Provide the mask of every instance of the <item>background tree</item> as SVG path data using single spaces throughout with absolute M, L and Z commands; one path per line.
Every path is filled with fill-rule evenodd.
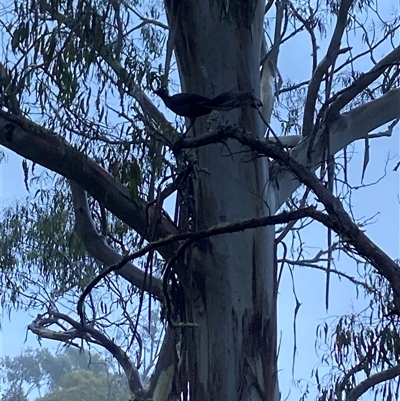
M 68 400 L 74 399 L 84 401 L 128 400 L 129 396 L 129 391 L 126 378 L 117 372 L 110 370 L 107 361 L 97 355 L 81 354 L 77 349 L 68 348 L 62 353 L 54 355 L 46 348 L 36 350 L 28 349 L 16 357 L 4 357 L 1 362 L 1 368 L 3 379 L 7 384 L 6 388 L 2 390 L 2 400 L 27 400 L 29 395 L 31 400 L 33 394 L 40 393 L 35 397 L 35 401 Z M 17 387 L 21 398 L 15 397 Z
M 366 141 L 365 167 L 372 130 L 390 123 L 389 134 L 399 117 L 400 90 L 398 86 L 400 48 L 395 46 L 383 57 L 376 61 L 375 52 L 383 42 L 390 42 L 398 25 L 398 15 L 383 21 L 373 1 L 290 2 L 286 1 L 169 1 L 149 3 L 142 10 L 140 2 L 15 2 L 2 23 L 9 39 L 1 73 L 3 109 L 0 113 L 0 144 L 36 164 L 23 161 L 26 186 L 36 193 L 27 205 L 18 204 L 4 212 L 2 227 L 3 304 L 43 309 L 28 328 L 40 337 L 81 344 L 88 342 L 103 346 L 116 358 L 127 376 L 134 398 L 207 400 L 278 400 L 276 321 L 278 262 L 290 263 L 275 250 L 289 231 L 313 220 L 328 228 L 327 250 L 316 257 L 327 259 L 327 307 L 330 273 L 334 252 L 344 252 L 375 270 L 367 276 L 385 282 L 385 304 L 378 303 L 383 293 L 378 286 L 365 286 L 380 307 L 373 337 L 369 330 L 346 336 L 352 321 L 341 320 L 335 333 L 340 373 L 326 387 L 317 380 L 320 400 L 355 399 L 374 385 L 398 376 L 399 365 L 394 330 L 400 309 L 400 271 L 397 263 L 367 237 L 344 200 L 348 185 L 346 147 L 360 138 Z M 200 105 L 215 110 L 208 116 L 199 117 L 184 138 L 178 136 L 182 128 L 169 122 L 147 95 L 153 87 L 176 82 L 175 64 L 181 90 L 210 98 Z M 285 43 L 302 31 L 308 34 L 312 50 L 310 79 L 294 84 L 284 74 L 278 58 Z M 358 21 L 359 14 L 379 18 L 379 39 L 368 36 L 368 26 Z M 353 55 L 351 29 L 364 31 L 365 50 Z M 373 60 L 370 71 L 358 72 L 355 62 L 363 56 Z M 157 330 L 158 302 L 166 327 L 165 336 Z M 165 209 L 172 194 L 176 194 L 175 215 L 170 217 Z M 318 40 L 329 32 L 327 48 L 321 51 Z M 141 373 L 154 373 L 148 385 L 143 382 Z M 385 395 L 393 393 L 393 382 L 385 382 Z M 350 346 L 355 348 L 354 358 L 343 359 Z M 153 364 L 161 335 L 164 339 L 157 361 Z M 133 363 L 131 349 L 135 343 L 137 363 Z M 285 224 L 276 238 L 273 227 Z M 345 191 L 341 194 L 334 183 L 342 182 Z M 343 164 L 334 158 L 343 151 Z M 278 94 L 280 107 L 272 108 Z M 37 163 L 47 170 L 33 169 Z M 386 328 L 384 337 L 378 325 Z

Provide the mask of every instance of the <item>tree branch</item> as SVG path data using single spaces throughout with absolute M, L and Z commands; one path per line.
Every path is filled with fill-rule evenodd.
M 332 103 L 329 110 L 329 114 L 335 116 L 339 114 L 340 110 L 344 107 L 367 87 L 379 77 L 385 70 L 394 65 L 400 63 L 400 46 L 398 46 L 375 65 L 371 70 L 366 73 L 362 74 L 351 86 L 343 90 L 338 94 L 334 97 L 336 98 Z
M 313 74 L 308 87 L 307 96 L 305 105 L 302 132 L 302 136 L 307 136 L 312 131 L 314 123 L 314 115 L 316 108 L 316 102 L 321 82 L 328 69 L 336 59 L 339 53 L 340 45 L 347 23 L 348 12 L 354 0 L 342 0 L 340 3 L 340 7 L 335 28 L 325 56 L 313 73 Z
M 194 232 L 189 232 L 175 235 L 156 241 L 150 243 L 139 250 L 125 257 L 119 262 L 105 269 L 93 279 L 85 289 L 79 299 L 77 307 L 78 312 L 83 325 L 84 319 L 83 306 L 86 298 L 94 288 L 98 284 L 107 276 L 113 272 L 115 272 L 124 267 L 127 263 L 145 255 L 149 252 L 178 242 L 185 241 L 185 249 L 191 244 L 197 241 L 217 235 L 232 233 L 262 227 L 269 225 L 284 224 L 293 220 L 297 220 L 305 217 L 314 216 L 315 207 L 308 207 L 289 212 L 283 212 L 275 216 L 269 216 L 258 218 L 248 219 L 232 223 L 222 223 L 212 227 Z
M 126 70 L 122 66 L 120 62 L 114 57 L 112 51 L 107 46 L 103 46 L 98 49 L 92 49 L 97 51 L 99 55 L 108 65 L 112 69 L 119 79 L 126 87 L 126 92 L 136 100 L 140 105 L 145 113 L 155 120 L 160 126 L 164 127 L 168 130 L 175 131 L 173 127 L 165 117 L 162 112 L 158 109 L 140 87 L 130 77 Z M 73 25 L 77 23 L 72 18 L 68 18 L 64 15 L 60 13 L 53 7 L 47 3 L 42 6 L 49 14 L 49 15 L 61 25 L 62 24 L 71 30 L 77 36 L 84 40 L 83 36 L 79 36 L 79 30 Z M 92 9 L 91 12 L 101 20 L 101 16 L 97 14 L 96 10 Z M 91 47 L 91 44 L 85 42 L 85 45 Z
M 85 191 L 72 181 L 70 183 L 77 226 L 77 231 L 88 253 L 92 255 L 95 259 L 99 260 L 107 266 L 116 264 L 121 261 L 122 256 L 111 248 L 97 231 L 92 220 Z M 144 272 L 133 264 L 129 262 L 116 272 L 116 273 L 138 288 L 144 290 L 154 296 L 157 300 L 162 302 L 163 298 L 162 287 L 162 280 L 154 276 L 145 278 Z
M 330 124 L 329 130 L 330 134 L 330 149 L 332 156 L 356 140 L 364 138 L 372 131 L 387 123 L 400 118 L 400 108 L 397 106 L 400 102 L 400 88 L 388 92 L 384 95 L 377 99 L 369 102 L 341 115 L 336 120 L 326 123 Z M 305 138 L 296 146 L 290 151 L 291 157 L 304 166 L 309 165 L 311 171 L 315 171 L 320 166 L 325 147 L 323 136 L 324 127 L 321 127 L 316 136 L 314 142 L 312 155 L 309 161 L 307 155 L 310 144 L 310 138 Z M 276 209 L 277 211 L 298 187 L 300 183 L 293 175 L 291 171 L 279 169 L 279 163 L 274 162 L 270 164 L 270 173 L 280 171 L 274 175 L 279 183 L 279 189 L 276 189 Z
M 241 143 L 247 146 L 252 150 L 278 161 L 280 165 L 288 169 L 291 173 L 295 177 L 314 192 L 318 199 L 324 206 L 328 214 L 320 213 L 315 208 L 308 210 L 309 216 L 320 222 L 337 233 L 345 243 L 349 244 L 369 263 L 376 269 L 376 271 L 387 279 L 391 285 L 394 293 L 394 302 L 398 313 L 400 314 L 400 266 L 394 261 L 381 249 L 372 242 L 351 218 L 345 210 L 340 200 L 334 196 L 330 190 L 306 167 L 292 157 L 279 146 L 260 141 L 250 135 L 236 130 L 231 135 Z
M 356 401 L 365 393 L 370 389 L 376 385 L 385 381 L 396 378 L 400 375 L 400 363 L 398 365 L 372 375 L 360 383 L 351 390 L 347 396 L 347 401 Z
M 310 17 L 311 21 L 309 20 L 304 19 L 297 9 L 294 6 L 291 2 L 289 2 L 289 6 L 295 16 L 303 25 L 309 34 L 311 42 L 312 52 L 312 60 L 313 58 L 312 67 L 312 72 L 315 72 L 317 68 L 318 56 L 318 49 L 317 42 L 314 29 L 315 29 L 315 25 L 311 23 L 314 18 L 314 12 Z
M 301 260 L 297 261 L 295 260 L 291 260 L 284 258 L 286 259 L 278 259 L 278 263 L 286 263 L 293 266 L 306 267 L 327 272 L 327 267 L 319 265 L 314 262 L 312 262 Z M 376 290 L 365 282 L 358 280 L 354 277 L 347 274 L 339 270 L 330 268 L 329 272 L 338 276 L 345 278 L 354 284 L 362 286 L 366 290 L 371 293 L 376 292 Z
M 119 363 L 123 369 L 128 380 L 130 389 L 133 394 L 138 396 L 143 394 L 144 390 L 138 370 L 136 368 L 126 352 L 125 352 L 104 334 L 92 327 L 86 326 L 84 327 L 78 322 L 73 319 L 68 315 L 61 313 L 56 310 L 53 310 L 48 312 L 51 319 L 54 319 L 55 321 L 62 320 L 68 323 L 73 329 L 66 332 L 56 332 L 47 328 L 49 319 L 36 318 L 28 327 L 28 329 L 41 338 L 46 338 L 58 341 L 66 342 L 76 338 L 82 338 L 89 342 L 96 343 L 108 350 Z
M 53 132 L 42 127 L 24 118 L 11 115 L 0 110 L 0 144 L 20 155 L 75 182 L 97 200 L 101 202 L 107 209 L 141 235 L 145 236 L 154 230 L 148 230 L 148 222 L 156 222 L 156 238 L 161 238 L 179 233 L 171 221 L 161 216 L 155 217 L 156 210 L 155 206 L 148 206 L 147 202 L 138 197 L 133 198 L 128 189 L 92 160 Z M 169 258 L 174 253 L 173 249 L 162 248 L 158 250 L 165 258 Z
M 167 30 L 169 29 L 168 26 L 163 23 L 159 21 L 154 19 L 150 19 L 143 16 L 136 10 L 128 4 L 127 3 L 127 7 L 144 23 L 149 23 Z

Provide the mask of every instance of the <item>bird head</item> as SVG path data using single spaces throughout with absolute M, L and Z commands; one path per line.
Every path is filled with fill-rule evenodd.
M 162 99 L 169 96 L 169 93 L 167 88 L 165 87 L 161 87 L 157 89 L 153 92 L 153 93 L 157 95 Z

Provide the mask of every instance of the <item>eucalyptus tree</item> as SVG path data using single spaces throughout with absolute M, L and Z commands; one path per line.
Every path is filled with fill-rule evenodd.
M 113 400 L 122 401 L 129 399 L 126 377 L 112 370 L 110 361 L 106 361 L 94 352 L 82 353 L 76 349 L 69 348 L 55 355 L 49 350 L 45 348 L 33 350 L 29 348 L 14 357 L 5 356 L 1 359 L 0 366 L 1 376 L 4 384 L 2 388 L 2 400 L 16 400 L 34 399 L 38 401 L 65 400 L 76 399 L 83 401 L 98 401 L 102 400 L 107 401 Z
M 294 226 L 309 218 L 328 227 L 327 301 L 333 253 L 332 231 L 341 238 L 341 250 L 360 257 L 386 282 L 391 317 L 396 319 L 400 310 L 400 273 L 397 263 L 372 242 L 348 212 L 335 190 L 335 155 L 357 140 L 364 139 L 368 150 L 371 131 L 400 119 L 398 79 L 400 48 L 392 44 L 399 17 L 380 21 L 379 38 L 368 38 L 368 27 L 359 21 L 358 15 L 380 16 L 373 1 L 318 1 L 314 2 L 217 0 L 148 2 L 99 1 L 15 1 L 3 21 L 3 32 L 8 39 L 1 71 L 2 107 L 0 114 L 0 144 L 23 157 L 26 186 L 39 189 L 32 203 L 7 209 L 2 226 L 2 253 L 3 283 L 16 307 L 22 305 L 21 293 L 39 284 L 43 288 L 30 295 L 29 306 L 44 308 L 28 328 L 40 337 L 69 342 L 84 341 L 104 347 L 122 364 L 135 399 L 246 400 L 279 400 L 277 353 L 277 306 L 278 282 L 276 246 Z M 322 399 L 355 399 L 376 384 L 396 376 L 396 372 L 370 379 L 377 366 L 369 351 L 356 354 L 355 369 L 350 367 L 337 377 L 330 389 L 320 388 Z M 310 77 L 304 82 L 289 82 L 279 61 L 282 49 L 296 35 L 306 33 L 311 43 Z M 199 113 L 186 114 L 194 123 L 189 130 L 171 122 L 173 115 L 161 112 L 152 90 L 168 86 L 172 90 L 199 95 L 180 97 L 188 102 L 203 95 Z M 352 29 L 364 31 L 365 49 L 357 55 L 351 49 Z M 165 328 L 159 353 L 154 308 L 159 303 Z M 374 65 L 361 73 L 354 65 L 361 57 L 370 57 Z M 396 351 L 378 367 L 384 371 L 399 358 Z M 376 61 L 374 55 L 383 43 L 391 43 L 385 56 Z M 139 368 L 146 357 L 145 373 L 153 373 L 147 384 Z M 366 378 L 357 387 L 358 373 L 365 368 Z M 276 239 L 275 225 L 286 225 Z M 132 362 L 132 345 L 137 352 L 138 362 Z M 59 306 L 60 299 L 68 299 L 70 303 Z M 47 170 L 57 173 L 49 180 Z M 44 170 L 33 169 L 38 163 Z

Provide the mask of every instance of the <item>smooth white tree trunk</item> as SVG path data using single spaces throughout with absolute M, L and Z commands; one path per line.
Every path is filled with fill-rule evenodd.
M 274 265 L 274 231 L 272 226 L 260 229 L 216 237 L 197 243 L 191 253 L 188 265 L 191 289 L 187 303 L 190 319 L 200 325 L 195 329 L 185 329 L 186 337 L 191 401 L 216 400 L 274 400 L 278 400 L 276 350 L 276 275 Z M 169 25 L 177 24 L 175 50 L 183 91 L 212 96 L 231 90 L 251 91 L 259 98 L 259 72 L 264 3 L 256 0 L 253 13 L 248 3 L 240 1 L 226 2 L 208 1 L 183 1 L 177 11 L 167 4 Z M 269 200 L 264 188 L 268 180 L 267 160 L 258 158 L 232 140 L 224 144 L 215 144 L 197 150 L 198 165 L 201 170 L 194 181 L 196 210 L 195 215 L 195 229 L 207 228 L 220 222 L 230 222 L 269 214 Z M 206 133 L 207 127 L 227 124 L 244 128 L 253 135 L 261 138 L 266 130 L 255 109 L 244 108 L 220 114 L 215 122 L 205 117 L 197 119 L 194 130 L 196 134 Z

